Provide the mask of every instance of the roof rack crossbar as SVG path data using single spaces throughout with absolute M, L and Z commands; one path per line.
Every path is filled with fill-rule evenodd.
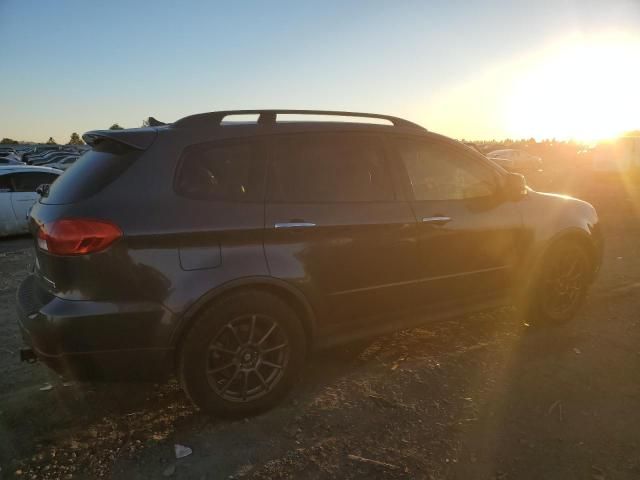
M 234 110 L 218 111 L 193 115 L 182 118 L 174 123 L 175 126 L 194 126 L 200 124 L 213 124 L 220 125 L 224 118 L 231 115 L 258 115 L 258 125 L 275 125 L 278 114 L 307 115 L 316 115 L 337 116 L 367 118 L 380 119 L 389 121 L 393 126 L 398 127 L 417 129 L 424 130 L 422 126 L 401 118 L 388 115 L 357 112 L 322 110 L 271 109 L 265 110 Z

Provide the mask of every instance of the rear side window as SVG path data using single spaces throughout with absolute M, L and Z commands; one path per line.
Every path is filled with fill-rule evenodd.
M 274 139 L 274 147 L 268 175 L 268 199 L 274 202 L 341 202 L 386 201 L 394 200 L 395 196 L 388 172 L 383 149 L 376 137 L 333 134 L 325 135 L 303 135 Z
M 23 173 L 15 173 L 11 175 L 13 187 L 13 191 L 18 192 L 35 192 L 38 186 L 45 184 L 52 184 L 58 177 L 58 175 L 44 172 L 25 172 Z
M 176 188 L 179 193 L 189 197 L 208 200 L 229 201 L 262 201 L 264 186 L 264 161 L 259 146 L 252 141 L 240 143 L 222 143 L 199 145 L 187 149 L 180 166 L 176 182 Z
M 51 187 L 48 196 L 41 199 L 41 203 L 52 204 L 63 204 L 74 203 L 96 194 L 116 179 L 137 159 L 142 155 L 142 151 L 111 141 L 104 141 L 80 157 L 73 164 Z

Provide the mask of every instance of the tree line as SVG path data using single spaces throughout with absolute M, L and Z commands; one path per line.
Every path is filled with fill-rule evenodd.
M 83 141 L 78 133 L 75 132 L 71 134 L 69 141 L 65 145 L 84 145 Z M 21 143 L 17 140 L 5 137 L 0 140 L 0 145 L 17 145 Z M 44 143 L 48 145 L 58 145 L 58 144 L 53 137 L 49 137 L 48 141 Z
M 526 144 L 535 144 L 578 143 L 573 140 L 565 141 L 559 141 L 555 139 L 544 139 L 537 142 L 533 137 L 528 139 L 512 139 L 508 138 L 501 141 L 493 139 L 494 140 L 488 140 L 474 141 L 473 143 L 484 145 L 485 144 L 499 144 L 516 146 Z M 75 132 L 71 134 L 69 141 L 65 145 L 83 145 L 84 143 L 79 134 Z M 5 137 L 0 140 L 0 145 L 16 145 L 20 143 L 19 141 Z M 109 128 L 109 130 L 121 130 L 125 128 L 114 122 Z M 640 130 L 633 130 L 623 134 L 629 136 L 640 136 Z M 54 145 L 58 145 L 58 143 L 51 136 L 45 144 Z M 145 119 L 142 123 L 142 127 L 149 126 L 149 120 Z M 465 138 L 460 141 L 465 142 Z
M 71 135 L 69 140 L 65 145 L 84 145 L 83 140 L 77 132 L 73 132 Z M 11 138 L 5 137 L 0 140 L 0 145 L 17 145 L 21 143 L 20 141 Z M 109 128 L 109 130 L 120 130 L 125 129 L 117 123 L 113 123 Z M 45 144 L 50 145 L 59 145 L 53 137 L 49 137 L 49 138 Z M 143 126 L 145 126 L 146 119 L 143 123 Z

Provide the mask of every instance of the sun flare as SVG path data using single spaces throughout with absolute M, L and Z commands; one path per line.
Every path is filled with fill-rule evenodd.
M 515 137 L 558 138 L 572 138 L 584 141 L 594 141 L 612 137 L 640 126 L 640 38 L 617 35 L 585 40 L 572 40 L 534 57 L 514 79 L 506 105 L 506 123 L 511 135 Z

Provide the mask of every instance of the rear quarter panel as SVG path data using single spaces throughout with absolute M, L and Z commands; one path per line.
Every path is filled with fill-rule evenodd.
M 264 207 L 262 203 L 228 203 L 189 199 L 175 194 L 173 186 L 175 169 L 183 148 L 208 137 L 204 133 L 172 131 L 170 135 L 160 134 L 152 146 L 115 181 L 96 194 L 75 204 L 59 205 L 36 204 L 32 212 L 32 224 L 68 217 L 104 219 L 117 224 L 123 232 L 123 237 L 103 252 L 77 257 L 58 257 L 37 251 L 38 267 L 43 276 L 53 282 L 44 281 L 51 292 L 63 299 L 113 302 L 146 301 L 160 305 L 173 314 L 162 318 L 162 346 L 168 346 L 184 312 L 210 291 L 234 279 L 268 274 L 262 244 L 264 221 Z M 187 253 L 181 260 L 180 249 Z M 185 258 L 189 259 L 189 265 L 185 265 Z

